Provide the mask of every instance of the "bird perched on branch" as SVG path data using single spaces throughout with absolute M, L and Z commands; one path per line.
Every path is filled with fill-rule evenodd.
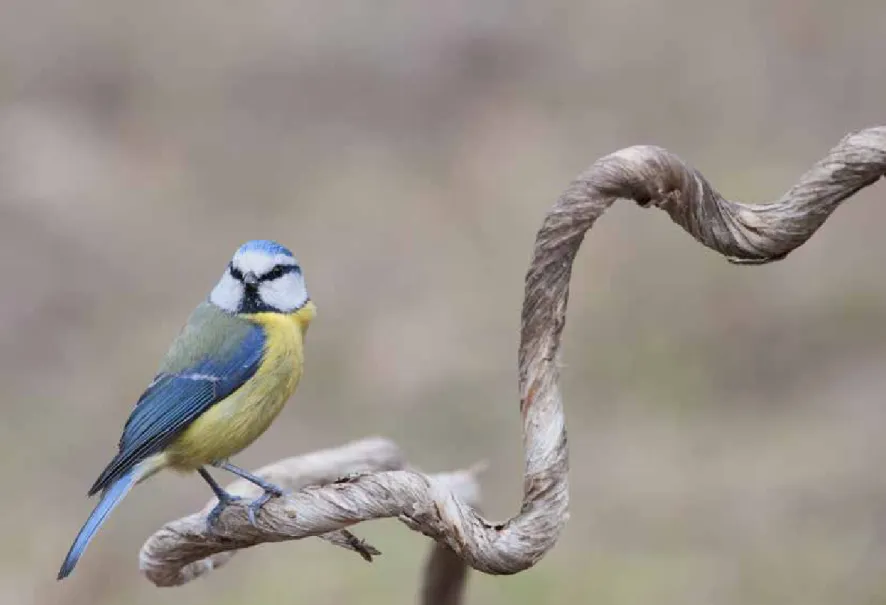
M 153 381 L 141 396 L 127 420 L 119 444 L 119 450 L 89 490 L 89 496 L 101 492 L 101 499 L 73 542 L 58 574 L 59 581 L 70 574 L 95 533 L 132 487 L 161 470 L 198 471 L 219 500 L 208 516 L 210 526 L 216 522 L 221 511 L 237 497 L 226 492 L 208 473 L 206 466 L 227 470 L 261 487 L 264 493 L 248 505 L 249 518 L 254 524 L 256 512 L 272 497 L 283 495 L 283 490 L 227 461 L 258 438 L 270 425 L 295 390 L 303 370 L 303 337 L 317 310 L 308 294 L 300 266 L 290 250 L 275 242 L 257 239 L 239 247 L 207 301 L 201 303 L 173 342 Z

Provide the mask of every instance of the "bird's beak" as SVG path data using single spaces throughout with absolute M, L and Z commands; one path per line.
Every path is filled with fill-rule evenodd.
M 243 278 L 244 283 L 248 286 L 254 286 L 259 282 L 258 278 L 255 273 L 250 271 L 245 274 Z

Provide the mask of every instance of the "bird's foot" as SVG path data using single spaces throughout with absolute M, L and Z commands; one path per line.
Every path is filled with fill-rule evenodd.
M 231 494 L 227 494 L 223 497 L 219 498 L 218 502 L 209 513 L 207 516 L 207 527 L 210 532 L 213 531 L 222 511 L 228 506 L 233 503 L 242 500 L 241 496 L 236 496 Z
M 282 497 L 285 493 L 282 489 L 270 483 L 266 483 L 263 487 L 263 494 L 250 503 L 247 508 L 247 514 L 250 522 L 254 527 L 256 524 L 256 515 L 268 501 L 275 497 Z
M 262 495 L 257 498 L 248 505 L 247 509 L 248 519 L 254 527 L 256 524 L 256 515 L 269 500 L 274 497 L 280 497 L 285 494 L 284 490 L 260 477 L 236 466 L 227 461 L 213 463 L 213 466 L 226 470 L 254 484 L 263 490 Z

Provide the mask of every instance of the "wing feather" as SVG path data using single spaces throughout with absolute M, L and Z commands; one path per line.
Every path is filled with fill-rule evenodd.
M 197 345 L 199 353 L 195 354 L 193 348 L 189 349 L 189 355 L 194 361 L 187 366 L 160 372 L 139 399 L 126 424 L 120 440 L 118 453 L 103 471 L 89 491 L 89 496 L 106 488 L 141 461 L 163 450 L 182 430 L 213 405 L 227 397 L 253 376 L 261 363 L 265 342 L 264 332 L 260 326 L 248 324 L 248 330 L 233 330 L 227 338 L 202 339 Z M 174 346 L 180 349 L 187 345 L 180 340 L 199 338 L 199 331 L 184 330 Z

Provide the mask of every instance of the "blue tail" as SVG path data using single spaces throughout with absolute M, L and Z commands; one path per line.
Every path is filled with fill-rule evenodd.
M 60 569 L 57 580 L 60 580 L 68 576 L 73 570 L 92 538 L 105 521 L 112 511 L 122 500 L 143 475 L 144 471 L 137 465 L 107 488 L 102 495 L 101 499 L 77 535 Z

